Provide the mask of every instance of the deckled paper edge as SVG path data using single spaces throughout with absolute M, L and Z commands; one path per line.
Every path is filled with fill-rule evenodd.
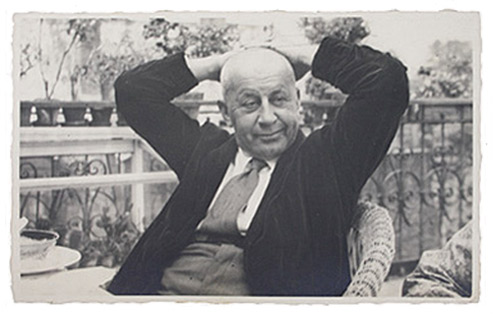
M 12 58 L 13 102 L 13 123 L 11 152 L 12 164 L 12 178 L 11 245 L 11 257 L 10 261 L 12 285 L 12 291 L 16 302 L 68 303 L 75 302 L 92 303 L 96 302 L 113 303 L 127 302 L 142 303 L 158 301 L 165 302 L 196 302 L 216 304 L 249 303 L 306 304 L 321 304 L 402 303 L 470 303 L 479 301 L 480 291 L 480 223 L 479 213 L 480 195 L 481 137 L 480 133 L 481 83 L 481 36 L 480 13 L 475 11 L 461 11 L 445 9 L 438 11 L 405 11 L 399 10 L 377 11 L 279 11 L 224 11 L 220 13 L 261 13 L 310 14 L 325 13 L 345 15 L 355 15 L 365 13 L 412 13 L 416 14 L 427 13 L 455 12 L 462 14 L 469 14 L 477 28 L 472 41 L 474 78 L 473 91 L 473 190 L 473 218 L 474 222 L 473 239 L 473 292 L 470 298 L 451 299 L 447 298 L 406 298 L 402 297 L 358 298 L 338 297 L 334 298 L 320 297 L 291 297 L 287 298 L 273 297 L 221 297 L 199 296 L 195 297 L 185 296 L 118 296 L 98 297 L 89 299 L 79 296 L 56 297 L 49 299 L 33 296 L 27 297 L 22 295 L 19 289 L 20 276 L 19 259 L 19 237 L 15 231 L 15 217 L 19 217 L 19 163 L 20 143 L 19 139 L 20 109 L 20 97 L 18 89 L 20 78 L 16 75 L 19 71 L 19 49 L 17 44 L 19 40 L 19 32 L 16 26 L 22 18 L 46 17 L 53 18 L 71 18 L 80 17 L 107 18 L 112 17 L 147 18 L 168 12 L 179 13 L 199 13 L 212 11 L 174 11 L 160 10 L 153 13 L 41 13 L 34 12 L 13 14 L 14 26 L 12 46 L 13 54 Z

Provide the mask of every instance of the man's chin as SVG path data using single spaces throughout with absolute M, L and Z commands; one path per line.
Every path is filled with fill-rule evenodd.
M 277 158 L 285 152 L 294 141 L 294 139 L 289 140 L 285 135 L 286 134 L 281 133 L 281 135 L 262 137 L 256 137 L 247 143 L 249 145 L 241 145 L 240 141 L 239 145 L 242 149 L 249 154 L 254 157 L 266 160 L 272 160 Z
M 286 151 L 287 147 L 286 143 L 282 143 L 273 142 L 265 144 L 261 145 L 264 146 L 262 149 L 254 150 L 256 151 L 251 154 L 258 158 L 260 158 L 266 160 L 272 160 L 277 158 L 281 155 Z

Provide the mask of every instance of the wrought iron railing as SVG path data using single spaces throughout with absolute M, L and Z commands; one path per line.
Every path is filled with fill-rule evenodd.
M 77 249 L 83 253 L 82 265 L 86 266 L 103 264 L 109 266 L 121 263 L 133 244 L 168 197 L 176 183 L 177 179 L 155 152 L 132 131 L 127 127 L 78 128 L 74 127 L 52 128 L 29 128 L 21 127 L 20 132 L 20 215 L 28 218 L 31 227 L 56 230 L 60 235 L 60 244 Z
M 66 222 L 65 228 L 78 228 L 86 238 L 106 237 L 120 227 L 111 224 L 111 219 L 122 224 L 122 217 L 128 216 L 135 229 L 126 221 L 126 229 L 141 232 L 155 216 L 176 185 L 176 178 L 161 159 L 125 125 L 125 120 L 115 111 L 113 103 L 91 102 L 21 102 L 21 158 L 20 163 L 21 213 L 39 225 Z M 416 261 L 424 250 L 440 247 L 449 237 L 472 217 L 472 139 L 473 108 L 471 100 L 453 99 L 413 100 L 400 125 L 398 132 L 387 156 L 363 189 L 361 198 L 375 202 L 389 209 L 396 232 L 396 262 Z M 331 121 L 335 116 L 341 101 L 311 101 L 302 103 L 305 120 L 303 130 L 307 133 Z M 220 116 L 214 109 L 216 102 L 195 101 L 178 103 L 191 117 L 203 119 Z M 100 250 L 113 250 L 123 243 L 106 243 Z M 64 126 L 41 128 L 27 126 L 56 126 Z M 70 113 L 73 108 L 78 114 Z M 101 126 L 96 128 L 86 126 Z
M 361 197 L 376 202 L 389 209 L 396 233 L 396 261 L 404 262 L 418 259 L 423 251 L 441 247 L 451 235 L 472 218 L 473 188 L 472 155 L 473 131 L 472 127 L 473 119 L 472 103 L 468 100 L 418 100 L 413 102 L 403 118 L 393 144 L 385 159 L 368 182 L 363 191 Z

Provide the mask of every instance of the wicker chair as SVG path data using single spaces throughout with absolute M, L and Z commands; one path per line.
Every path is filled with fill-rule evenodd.
M 348 251 L 352 278 L 351 282 L 343 296 L 348 297 L 375 297 L 380 289 L 382 284 L 388 273 L 394 256 L 394 243 L 395 239 L 392 221 L 386 209 L 378 206 L 369 202 L 363 202 L 358 204 L 353 226 L 348 236 Z

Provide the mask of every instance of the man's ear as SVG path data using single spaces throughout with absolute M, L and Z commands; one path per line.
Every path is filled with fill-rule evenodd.
M 222 101 L 218 101 L 218 106 L 224 120 L 229 124 L 231 123 L 231 118 L 230 118 L 228 109 L 226 103 L 225 103 Z

